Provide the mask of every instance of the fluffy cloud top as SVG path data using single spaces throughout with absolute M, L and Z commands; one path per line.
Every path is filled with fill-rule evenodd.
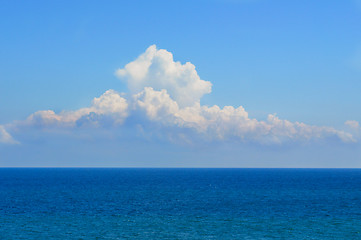
M 212 84 L 207 81 L 201 80 L 197 73 L 194 65 L 189 62 L 182 64 L 173 60 L 173 54 L 163 49 L 158 50 L 155 45 L 152 45 L 134 61 L 127 64 L 123 69 L 119 69 L 116 71 L 116 75 L 127 83 L 128 87 L 132 93 L 137 93 L 141 91 L 146 87 L 151 87 L 156 90 L 166 89 L 171 98 L 175 100 L 180 107 L 191 106 L 199 102 L 203 95 L 211 92 Z
M 160 134 L 191 142 L 194 137 L 208 141 L 224 141 L 251 142 L 263 144 L 281 144 L 287 142 L 303 142 L 316 139 L 336 138 L 344 142 L 356 142 L 355 136 L 350 133 L 329 127 L 313 126 L 298 122 L 292 122 L 280 119 L 275 115 L 270 114 L 265 122 L 250 118 L 245 109 L 241 106 L 237 107 L 229 106 L 222 108 L 216 105 L 212 106 L 200 106 L 200 100 L 203 95 L 211 92 L 211 83 L 200 79 L 193 64 L 189 63 L 183 64 L 174 61 L 171 53 L 165 50 L 158 50 L 154 44 L 134 61 L 129 63 L 122 69 L 117 70 L 116 74 L 127 83 L 131 93 L 126 99 L 114 90 L 108 90 L 98 98 L 94 98 L 90 107 L 79 109 L 75 111 L 63 111 L 58 114 L 50 110 L 36 112 L 28 117 L 25 121 L 12 123 L 13 127 L 18 129 L 22 127 L 59 128 L 101 127 L 124 128 L 132 125 L 139 126 L 145 131 L 155 131 Z M 10 135 L 0 125 L 0 142 L 9 142 L 13 141 Z M 360 128 L 357 121 L 349 121 L 345 124 L 353 128 Z M 151 127 L 157 126 L 156 131 Z

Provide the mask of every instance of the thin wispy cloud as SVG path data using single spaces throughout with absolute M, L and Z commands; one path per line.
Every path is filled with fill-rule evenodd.
M 7 132 L 4 126 L 0 125 L 0 143 L 5 144 L 17 144 L 20 142 L 15 141 L 11 135 Z

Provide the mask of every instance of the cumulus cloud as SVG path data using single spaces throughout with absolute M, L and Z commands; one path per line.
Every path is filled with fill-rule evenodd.
M 20 125 L 44 127 L 69 127 L 80 126 L 84 124 L 100 125 L 99 121 L 103 119 L 110 119 L 112 124 L 118 125 L 122 124 L 128 115 L 128 104 L 126 99 L 120 96 L 120 94 L 113 90 L 108 90 L 98 98 L 94 98 L 90 107 L 86 108 L 82 108 L 75 111 L 63 111 L 58 114 L 51 110 L 38 111 L 31 115 L 24 121 L 19 124 Z
M 334 136 L 345 142 L 354 142 L 355 140 L 351 134 L 328 127 L 311 126 L 303 123 L 295 122 L 295 123 L 285 120 L 281 120 L 275 115 L 270 114 L 265 122 L 249 118 L 248 114 L 242 106 L 235 108 L 232 106 L 226 106 L 222 109 L 216 105 L 211 107 L 195 104 L 190 107 L 180 108 L 176 101 L 172 100 L 170 96 L 165 89 L 158 91 L 151 88 L 145 88 L 143 91 L 133 96 L 134 106 L 134 110 L 143 112 L 149 121 L 157 122 L 167 126 L 192 129 L 203 136 L 206 140 L 220 140 L 237 139 L 244 142 L 274 143 L 282 143 L 286 141 L 306 141 L 315 138 L 325 138 Z
M 194 136 L 197 140 L 212 141 L 225 141 L 250 142 L 264 144 L 280 144 L 290 142 L 305 142 L 316 139 L 336 138 L 343 142 L 356 142 L 355 136 L 348 132 L 335 129 L 331 127 L 313 126 L 298 122 L 279 119 L 275 114 L 270 114 L 265 121 L 250 118 L 246 110 L 241 106 L 236 107 L 228 106 L 221 108 L 217 105 L 211 106 L 200 106 L 200 100 L 203 95 L 211 92 L 211 83 L 200 79 L 194 65 L 188 62 L 184 64 L 174 61 L 171 53 L 162 49 L 158 50 L 155 45 L 152 45 L 134 61 L 129 63 L 123 68 L 117 70 L 116 75 L 126 82 L 131 93 L 127 98 L 113 90 L 109 90 L 99 97 L 94 99 L 90 107 L 82 108 L 75 111 L 63 111 L 59 113 L 49 110 L 35 112 L 24 121 L 12 125 L 46 128 L 63 128 L 102 127 L 126 128 L 132 125 L 143 131 L 155 131 L 152 127 L 156 126 L 157 134 L 163 134 L 173 140 L 191 143 Z M 4 129 L 0 128 L 0 139 L 11 139 Z M 357 121 L 347 121 L 346 125 L 352 128 L 360 128 Z
M 158 50 L 155 45 L 152 45 L 134 61 L 129 63 L 124 68 L 116 70 L 116 75 L 127 83 L 128 87 L 132 93 L 137 93 L 141 91 L 146 87 L 151 87 L 158 91 L 166 89 L 171 98 L 175 100 L 179 105 L 180 107 L 191 106 L 199 102 L 202 96 L 211 92 L 212 84 L 208 81 L 201 80 L 193 64 L 189 62 L 182 64 L 173 60 L 173 54 L 163 49 Z
M 14 140 L 12 136 L 7 132 L 4 126 L 0 125 L 0 143 L 7 144 L 17 144 L 18 142 Z

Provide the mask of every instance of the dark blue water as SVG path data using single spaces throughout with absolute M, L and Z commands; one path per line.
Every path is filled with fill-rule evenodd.
M 361 170 L 299 169 L 0 169 L 0 239 L 361 239 Z

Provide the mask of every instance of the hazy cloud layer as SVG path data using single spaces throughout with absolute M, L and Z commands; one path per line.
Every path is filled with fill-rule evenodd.
M 347 127 L 349 132 L 354 136 L 352 137 L 359 139 L 361 136 L 361 126 L 359 122 L 354 120 L 349 120 L 345 122 L 346 127 Z
M 151 126 L 156 126 L 157 133 L 166 136 L 172 141 L 194 143 L 193 138 L 202 139 L 206 141 L 228 141 L 251 142 L 263 144 L 281 144 L 289 142 L 306 142 L 310 140 L 336 138 L 343 142 L 355 142 L 356 130 L 359 131 L 359 124 L 355 121 L 348 121 L 344 124 L 351 130 L 346 132 L 329 127 L 313 126 L 298 122 L 292 122 L 280 119 L 275 115 L 270 114 L 265 121 L 249 118 L 248 114 L 242 106 L 237 107 L 229 106 L 222 108 L 216 105 L 212 106 L 200 106 L 200 100 L 203 95 L 211 92 L 212 83 L 200 79 L 193 64 L 189 63 L 182 64 L 173 60 L 173 55 L 165 50 L 158 50 L 154 44 L 134 61 L 129 63 L 124 68 L 116 70 L 116 75 L 126 82 L 130 91 L 128 98 L 113 90 L 109 90 L 99 97 L 93 100 L 91 106 L 74 111 L 63 111 L 58 113 L 48 110 L 36 112 L 23 121 L 17 121 L 10 124 L 10 128 L 19 132 L 26 128 L 55 129 L 93 128 L 112 128 L 117 129 L 126 128 L 132 125 L 144 132 L 153 130 Z M 4 128 L 0 125 L 0 143 L 16 143 Z
M 349 120 L 345 122 L 345 125 L 355 130 L 356 130 L 360 129 L 360 125 L 359 122 L 358 122 L 354 120 Z
M 18 142 L 14 140 L 12 136 L 7 132 L 4 126 L 0 125 L 0 143 L 7 144 L 17 144 Z

